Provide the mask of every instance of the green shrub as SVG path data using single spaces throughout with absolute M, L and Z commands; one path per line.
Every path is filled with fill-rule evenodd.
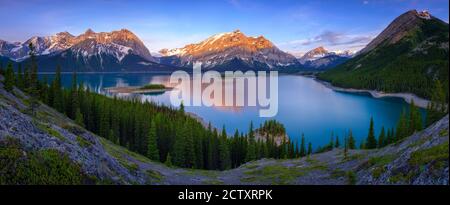
M 447 140 L 447 142 L 430 148 L 416 151 L 412 153 L 410 158 L 408 162 L 409 162 L 410 165 L 415 166 L 420 166 L 428 164 L 432 162 L 448 161 L 449 159 L 449 143 Z M 438 164 L 438 165 L 443 163 L 435 163 Z
M 355 173 L 353 171 L 349 171 L 347 172 L 347 176 L 348 184 L 351 185 L 355 185 L 357 181 L 357 177 Z
M 79 166 L 71 161 L 67 155 L 63 154 L 56 150 L 48 149 L 28 152 L 20 148 L 20 144 L 18 141 L 8 137 L 6 140 L 0 142 L 0 184 L 5 185 L 61 185 L 68 184 L 72 185 L 81 184 L 87 184 L 94 183 L 95 178 L 83 174 Z
M 91 143 L 82 137 L 81 136 L 77 136 L 76 139 L 78 143 L 81 147 L 87 147 L 91 146 Z

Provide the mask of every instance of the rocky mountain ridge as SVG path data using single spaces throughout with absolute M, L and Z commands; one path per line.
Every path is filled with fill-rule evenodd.
M 363 54 L 368 52 L 377 47 L 383 43 L 387 43 L 388 45 L 397 43 L 399 41 L 404 37 L 412 30 L 418 27 L 418 25 L 424 20 L 437 19 L 431 15 L 428 11 L 423 11 L 411 10 L 403 14 L 398 17 L 393 21 L 374 39 L 364 48 L 357 54 Z
M 89 28 L 85 33 L 75 36 L 67 32 L 61 32 L 52 36 L 40 37 L 35 36 L 22 43 L 11 43 L 4 41 L 0 41 L 0 54 L 16 61 L 21 61 L 28 57 L 29 53 L 29 48 L 28 46 L 31 42 L 35 48 L 35 55 L 56 55 L 68 49 L 72 49 L 76 53 L 81 56 L 90 56 L 103 53 L 104 52 L 115 55 L 115 57 L 119 60 L 123 59 L 124 55 L 131 53 L 142 57 L 147 60 L 151 60 L 153 59 L 149 51 L 138 37 L 127 29 L 123 29 L 118 31 L 96 33 Z
M 193 62 L 202 62 L 204 68 L 209 69 L 222 66 L 234 61 L 238 61 L 250 67 L 263 67 L 267 69 L 271 69 L 297 65 L 298 63 L 295 57 L 278 49 L 274 44 L 262 36 L 254 37 L 247 36 L 239 30 L 234 30 L 236 31 L 226 33 L 216 34 L 197 44 L 189 44 L 182 48 L 172 49 L 164 49 L 160 51 L 163 57 L 161 59 L 161 63 L 185 67 L 192 66 Z

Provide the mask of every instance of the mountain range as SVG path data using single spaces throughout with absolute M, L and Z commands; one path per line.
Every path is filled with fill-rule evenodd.
M 192 67 L 193 61 L 201 62 L 204 69 L 230 69 L 234 68 L 263 69 L 282 69 L 291 66 L 299 66 L 297 59 L 292 55 L 280 50 L 271 42 L 262 36 L 254 37 L 249 37 L 237 29 L 236 31 L 218 34 L 208 38 L 200 43 L 194 44 L 190 44 L 182 48 L 172 49 L 164 49 L 160 51 L 162 55 L 160 63 L 165 64 L 174 65 L 182 67 Z
M 306 53 L 300 58 L 279 49 L 270 41 L 263 36 L 251 37 L 238 30 L 214 35 L 198 43 L 189 44 L 181 48 L 169 49 L 163 49 L 157 54 L 152 55 L 139 38 L 129 30 L 124 29 L 117 31 L 96 33 L 90 29 L 77 37 L 67 32 L 62 32 L 46 37 L 33 37 L 22 43 L 13 43 L 0 40 L 0 60 L 27 63 L 29 50 L 28 44 L 32 43 L 35 47 L 35 52 L 38 57 L 39 71 L 54 71 L 59 64 L 63 71 L 92 72 L 167 71 L 178 69 L 191 70 L 193 62 L 201 62 L 204 70 L 212 69 L 217 70 L 275 70 L 291 72 L 306 71 L 312 70 L 317 71 L 332 70 L 319 76 L 322 80 L 327 80 L 337 85 L 348 87 L 383 89 L 391 91 L 398 91 L 405 87 L 413 87 L 403 82 L 390 88 L 380 88 L 384 85 L 382 76 L 399 69 L 386 67 L 403 67 L 409 64 L 422 65 L 421 69 L 415 71 L 424 74 L 419 80 L 423 83 L 430 84 L 430 78 L 448 73 L 448 61 L 443 56 L 448 54 L 448 24 L 434 17 L 427 12 L 419 12 L 412 10 L 398 17 L 381 33 L 364 48 L 356 54 L 349 51 L 332 52 L 320 46 Z M 371 84 L 363 86 L 358 82 L 363 80 Z M 449 78 L 443 78 L 444 83 Z
M 288 53 L 281 50 L 263 36 L 250 37 L 238 30 L 214 35 L 198 43 L 186 45 L 182 48 L 170 49 L 163 49 L 159 53 L 152 55 L 139 38 L 129 30 L 124 29 L 117 31 L 96 33 L 89 28 L 85 33 L 75 36 L 67 32 L 61 32 L 52 36 L 42 37 L 33 37 L 23 43 L 17 42 L 11 43 L 0 39 L 0 57 L 2 62 L 8 61 L 26 63 L 29 59 L 29 43 L 33 44 L 41 72 L 54 71 L 57 66 L 61 66 L 62 71 L 93 72 L 140 71 L 164 71 L 178 69 L 191 69 L 193 62 L 202 62 L 203 69 L 226 70 L 285 70 L 325 69 L 335 66 L 348 59 L 351 55 L 347 52 L 339 53 L 327 51 L 322 47 L 310 51 L 303 57 L 299 59 Z M 321 54 L 316 52 L 324 50 Z
M 67 32 L 61 32 L 52 36 L 44 37 L 33 37 L 22 43 L 11 43 L 4 41 L 0 41 L 0 56 L 6 57 L 17 62 L 26 62 L 29 58 L 29 45 L 31 42 L 35 49 L 36 56 L 37 54 L 40 71 L 54 71 L 57 65 L 61 65 L 62 71 L 94 72 L 125 71 L 135 71 L 155 69 L 169 69 L 172 67 L 159 65 L 139 38 L 129 30 L 124 29 L 117 31 L 96 33 L 89 28 L 85 33 L 75 36 Z

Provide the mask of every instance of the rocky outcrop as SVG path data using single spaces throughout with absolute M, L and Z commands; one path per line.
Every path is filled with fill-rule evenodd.
M 266 142 L 268 139 L 273 141 L 275 144 L 279 146 L 285 143 L 289 142 L 289 136 L 286 134 L 278 134 L 276 135 L 263 132 L 256 130 L 255 131 L 255 140 L 258 141 Z
M 404 184 L 421 185 L 432 184 L 449 185 L 449 139 L 448 135 L 449 127 L 449 116 L 447 115 L 441 120 L 432 125 L 426 129 L 407 138 L 398 144 L 386 147 L 370 154 L 369 162 L 360 165 L 358 169 L 358 183 L 363 184 Z
M 38 112 L 38 118 L 32 117 L 26 114 L 28 107 L 22 100 L 0 88 L 0 140 L 5 140 L 8 136 L 18 140 L 23 147 L 23 149 L 28 151 L 50 149 L 57 150 L 68 155 L 71 160 L 80 165 L 82 170 L 86 175 L 93 176 L 100 180 L 109 181 L 119 184 L 145 183 L 144 178 L 132 175 L 128 170 L 106 152 L 96 135 L 79 128 L 69 120 L 44 105 L 41 105 Z M 57 124 L 54 122 L 45 122 L 44 118 L 60 119 L 62 124 Z M 86 142 L 86 144 L 80 144 L 80 141 Z M 14 92 L 21 92 L 17 90 Z

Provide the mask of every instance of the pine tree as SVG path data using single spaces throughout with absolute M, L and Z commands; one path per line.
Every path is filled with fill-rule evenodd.
M 9 63 L 5 72 L 4 79 L 4 86 L 5 90 L 11 92 L 15 84 L 15 77 L 11 62 Z
M 219 169 L 222 170 L 228 169 L 231 168 L 230 154 L 227 141 L 227 136 L 225 128 L 225 126 L 223 126 L 222 131 L 222 133 L 219 140 Z
M 147 156 L 148 158 L 155 161 L 159 161 L 159 152 L 157 144 L 156 127 L 156 125 L 154 121 L 152 120 L 150 125 L 149 136 L 148 135 Z
M 216 168 L 214 162 L 214 144 L 213 137 L 211 132 L 211 128 L 210 127 L 208 132 L 207 149 L 208 153 L 207 156 L 207 165 L 208 169 L 212 169 L 211 170 Z
M 313 151 L 312 150 L 312 144 L 310 141 L 308 144 L 308 149 L 307 154 L 310 155 L 311 155 Z
M 351 149 L 356 149 L 356 143 L 352 133 L 352 130 L 350 130 L 348 136 L 348 148 Z
M 184 113 L 185 111 L 183 100 L 180 105 L 179 110 L 181 113 Z
M 419 131 L 423 129 L 422 124 L 422 118 L 418 107 L 415 105 L 414 100 L 411 100 L 410 107 L 409 126 L 409 134 L 413 134 L 414 132 Z
M 330 141 L 328 145 L 328 150 L 332 150 L 334 147 L 334 132 L 331 133 Z
M 340 147 L 339 137 L 340 136 L 336 135 L 335 147 L 338 148 Z
M 167 160 L 163 163 L 168 167 L 172 167 L 172 160 L 170 154 L 171 153 L 168 153 L 166 159 Z
M 24 91 L 28 91 L 29 86 L 30 88 L 31 75 L 29 67 L 30 67 L 28 63 L 26 66 L 25 64 L 24 73 Z
M 29 78 L 29 86 L 27 89 L 27 91 L 30 97 L 30 108 L 32 115 L 36 115 L 35 111 L 39 105 L 38 99 L 39 93 L 38 86 L 38 79 L 37 74 L 38 68 L 34 47 L 32 43 L 30 43 L 29 46 L 29 51 L 31 71 Z
M 174 165 L 179 166 L 185 167 L 186 166 L 185 151 L 187 136 L 184 134 L 186 134 L 184 130 L 185 130 L 184 126 L 179 126 L 179 128 L 176 133 L 176 137 L 174 147 L 173 153 L 174 157 Z
M 348 139 L 345 135 L 344 140 L 344 159 L 346 159 L 348 155 Z
M 255 143 L 256 145 L 255 138 L 253 128 L 253 123 L 251 122 L 249 131 L 248 136 L 248 144 L 247 153 L 245 159 L 246 162 L 252 161 L 256 159 L 256 150 Z
M 384 125 L 381 130 L 380 134 L 378 138 L 378 147 L 380 148 L 386 146 L 387 143 L 386 142 L 387 138 L 386 140 L 386 135 Z
M 82 127 L 85 127 L 84 123 L 84 119 L 82 114 L 80 110 L 81 109 L 77 109 L 76 113 L 75 122 L 77 124 Z
M 436 80 L 433 88 L 431 94 L 431 101 L 427 107 L 427 118 L 426 122 L 427 126 L 428 126 L 440 119 L 443 115 L 448 112 L 448 107 L 446 101 L 446 95 L 443 87 L 441 82 L 438 80 Z
M 373 119 L 371 116 L 369 131 L 367 139 L 365 148 L 368 149 L 372 149 L 377 148 L 377 141 L 375 137 L 374 128 L 374 124 Z
M 74 119 L 75 117 L 75 113 L 78 108 L 78 95 L 77 97 L 78 92 L 77 75 L 75 71 L 72 76 L 72 85 L 70 90 L 69 101 L 67 105 L 67 109 L 66 113 L 68 117 Z
M 195 164 L 194 144 L 193 137 L 190 133 L 191 132 L 187 129 L 187 127 L 191 127 L 189 125 L 185 125 L 186 128 L 184 130 L 183 128 L 184 133 L 183 133 L 185 141 L 184 144 L 184 158 L 185 160 L 184 167 L 192 168 Z
M 366 142 L 363 140 L 362 140 L 359 147 L 361 150 L 366 149 Z
M 23 73 L 21 64 L 19 62 L 18 66 L 17 77 L 16 82 L 16 86 L 20 89 L 24 89 L 24 75 Z
M 42 82 L 40 82 L 38 83 L 39 87 L 40 99 L 43 103 L 48 104 L 49 104 L 48 99 L 49 101 L 49 88 L 47 82 L 47 76 L 44 76 Z
M 401 112 L 400 118 L 397 124 L 396 132 L 396 136 L 395 141 L 401 140 L 401 139 L 405 138 L 408 134 L 408 125 L 404 110 Z
M 390 144 L 395 142 L 395 133 L 394 128 L 391 128 L 390 131 L 388 138 L 387 144 Z
M 303 132 L 302 135 L 301 139 L 300 152 L 300 156 L 302 157 L 306 156 L 306 151 L 305 138 Z
M 110 127 L 109 121 L 110 123 L 109 114 L 109 108 L 107 103 L 105 102 L 103 102 L 101 108 L 99 108 L 99 117 L 100 115 L 99 124 L 99 135 L 107 139 L 108 139 Z M 72 104 L 70 100 L 69 100 L 68 104 L 70 104 L 69 106 Z M 135 128 L 137 127 L 132 127 Z M 136 129 L 135 132 L 136 134 Z
M 63 94 L 61 87 L 62 86 L 61 81 L 61 70 L 60 66 L 57 66 L 56 71 L 56 73 L 51 85 L 51 94 L 52 92 L 50 99 L 51 106 L 60 112 L 63 112 L 64 110 L 64 106 L 63 108 L 64 103 L 64 99 Z

